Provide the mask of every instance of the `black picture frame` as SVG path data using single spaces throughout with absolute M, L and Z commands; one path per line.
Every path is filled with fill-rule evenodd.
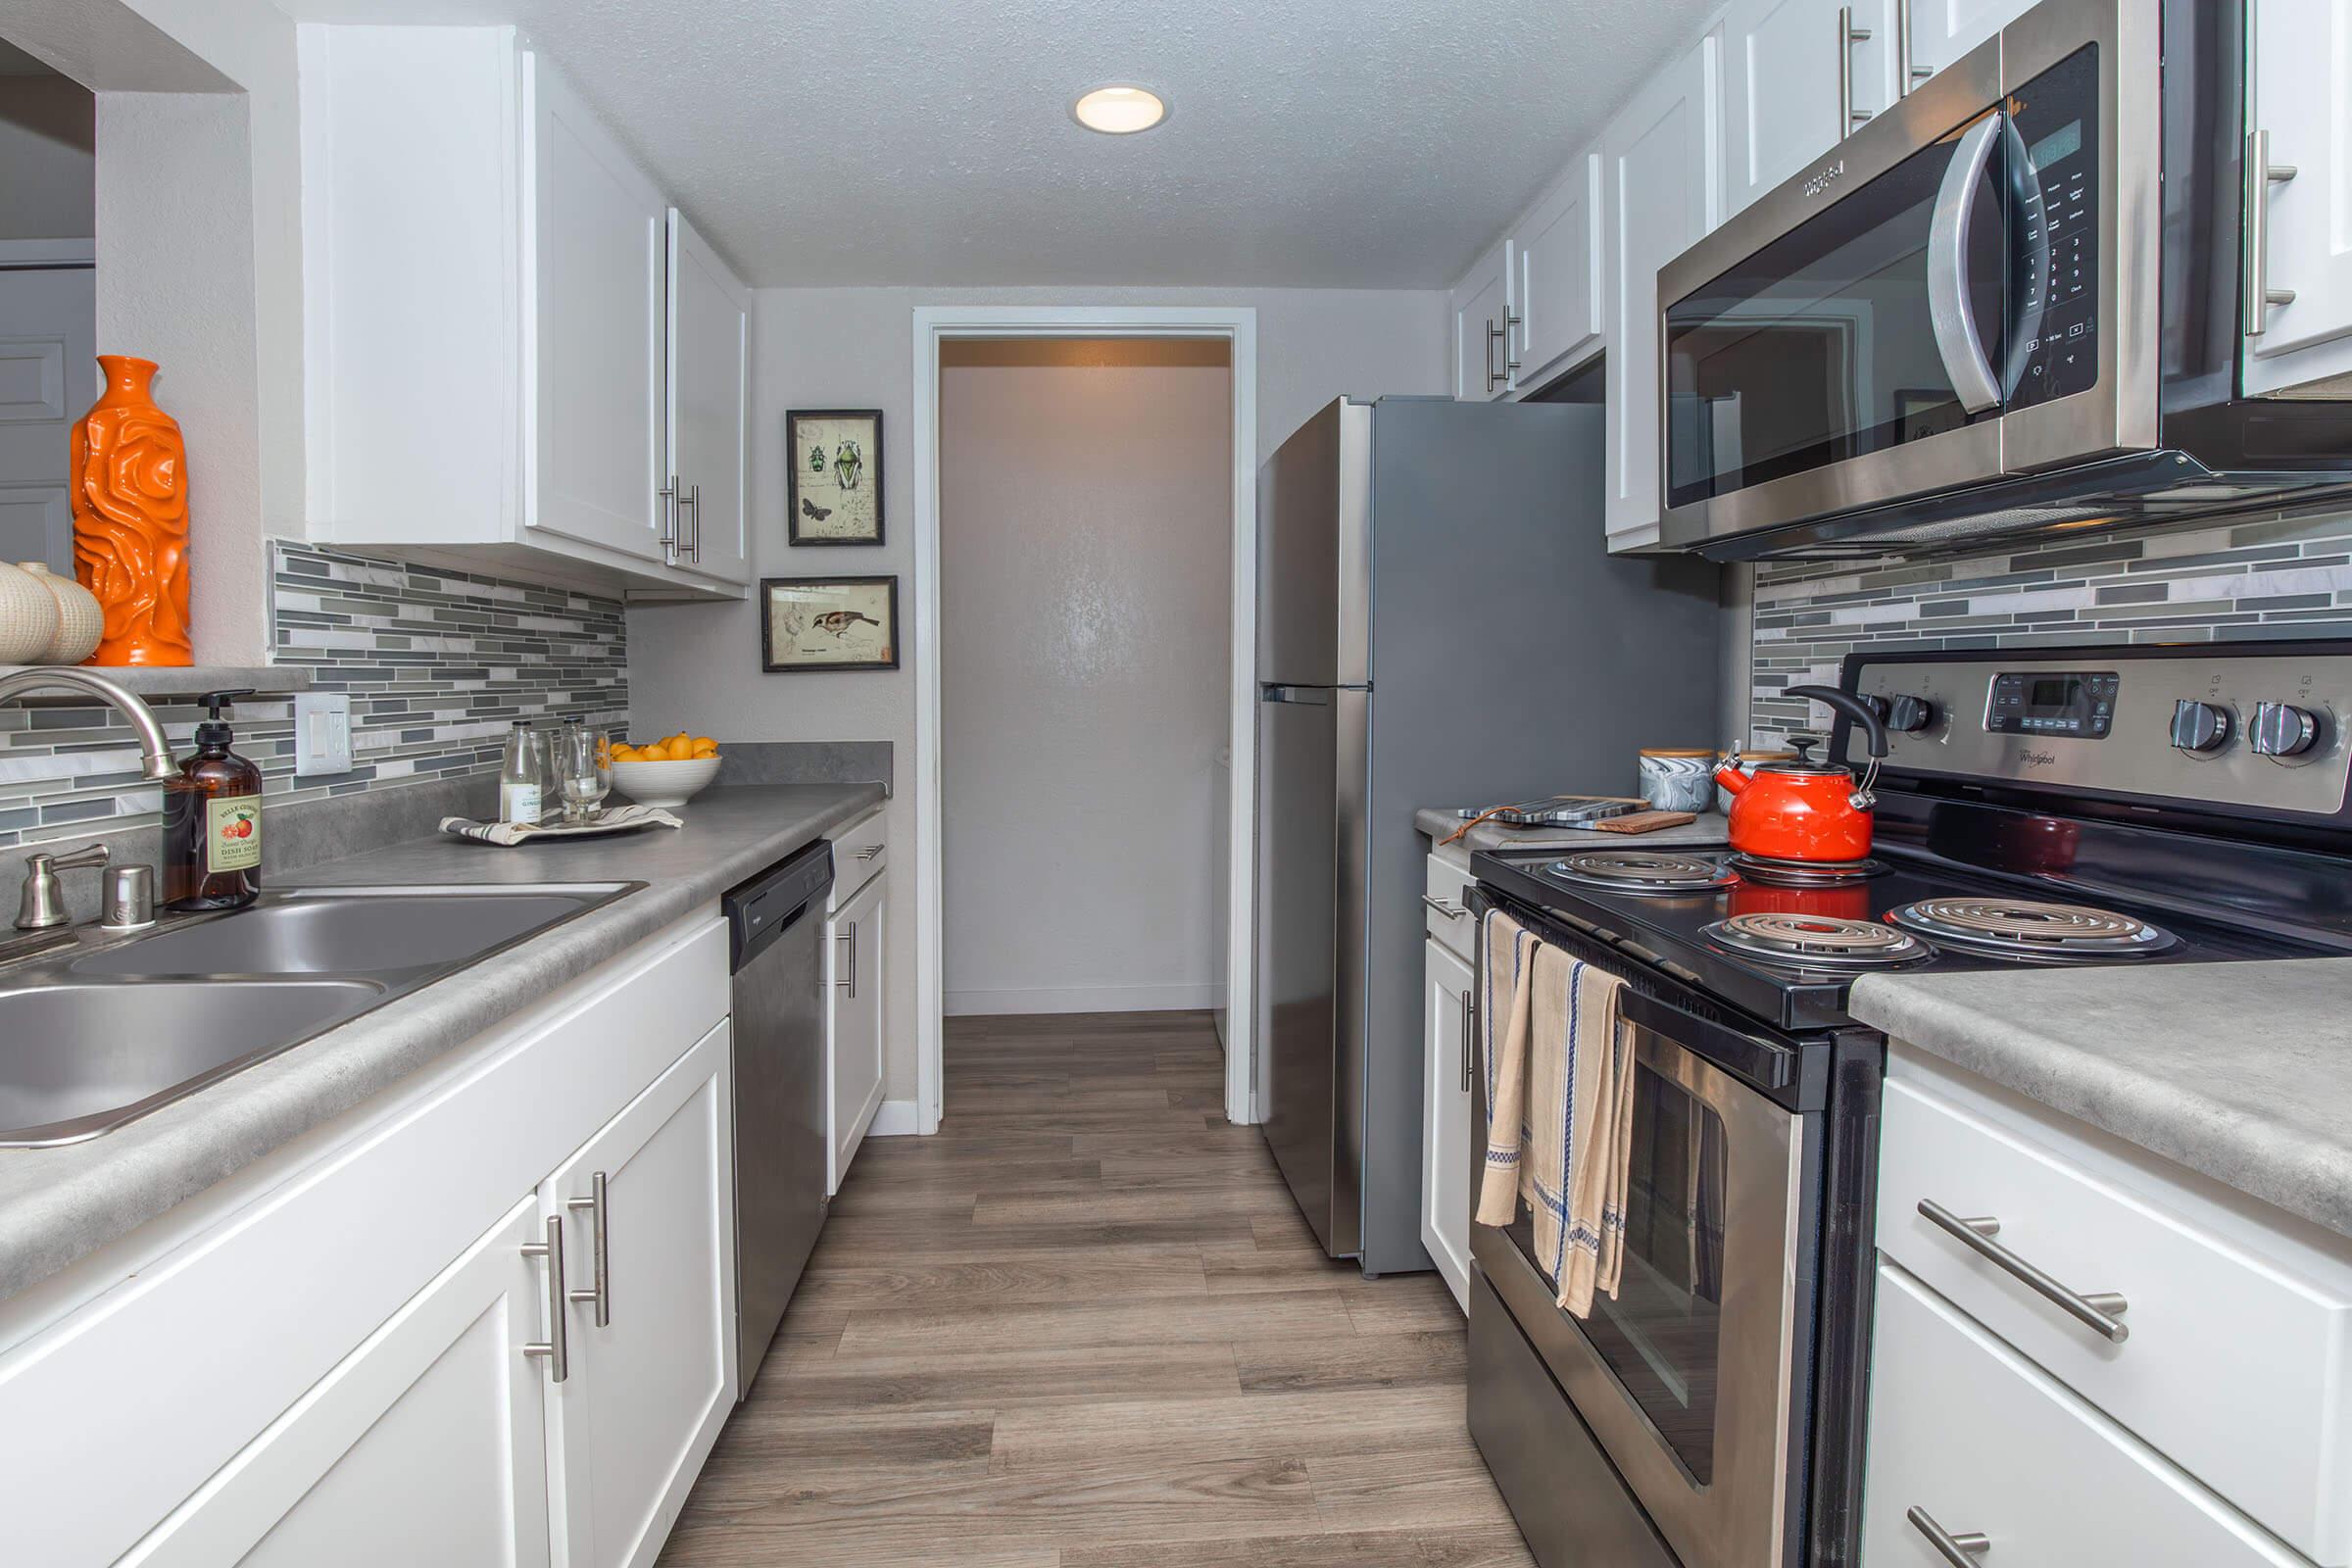
M 896 573 L 867 575 L 801 575 L 760 579 L 760 610 L 762 668 L 764 673 L 821 673 L 895 670 L 901 667 L 899 577 Z M 776 590 L 856 586 L 881 590 L 883 597 L 883 632 L 885 657 L 878 660 L 779 662 L 776 638 L 777 622 Z
M 886 513 L 884 503 L 883 411 L 870 410 L 787 410 L 784 433 L 788 478 L 787 515 L 788 543 L 796 547 L 879 547 L 886 542 Z M 803 492 L 808 456 L 801 430 L 803 421 L 867 421 L 871 433 L 860 447 L 860 476 L 871 492 L 872 532 L 833 536 L 809 533 L 810 526 L 821 522 L 818 498 Z M 828 483 L 823 493 L 837 511 L 840 505 L 839 486 Z

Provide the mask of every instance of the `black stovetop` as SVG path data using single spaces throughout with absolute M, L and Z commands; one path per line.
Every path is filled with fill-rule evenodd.
M 2352 936 L 2340 931 L 2292 929 L 2221 911 L 2202 912 L 2105 887 L 2094 895 L 2063 876 L 1954 863 L 1924 849 L 1883 839 L 1873 855 L 1886 870 L 1846 886 L 1800 890 L 1741 878 L 1725 887 L 1679 893 L 1639 893 L 1600 888 L 1550 873 L 1565 851 L 1481 852 L 1473 856 L 1473 872 L 1489 888 L 1548 914 L 1767 1023 L 1794 1031 L 1850 1024 L 1845 1002 L 1853 981 L 1864 972 L 1936 973 L 2082 967 L 2099 960 L 1997 956 L 1931 941 L 1927 957 L 1866 969 L 1820 967 L 1765 959 L 1726 948 L 1703 929 L 1741 912 L 1777 912 L 1881 921 L 1893 909 L 1922 899 L 1985 896 L 2088 906 L 2144 919 L 2177 939 L 2160 952 L 2103 961 L 2142 964 L 2335 956 L 2352 952 Z M 1674 844 L 1666 851 L 1723 860 L 1728 847 Z

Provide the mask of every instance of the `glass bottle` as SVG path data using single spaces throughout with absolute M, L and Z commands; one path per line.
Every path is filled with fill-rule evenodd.
M 545 760 L 539 737 L 524 719 L 515 719 L 511 727 L 502 761 L 499 785 L 499 819 L 505 823 L 536 826 L 542 817 Z

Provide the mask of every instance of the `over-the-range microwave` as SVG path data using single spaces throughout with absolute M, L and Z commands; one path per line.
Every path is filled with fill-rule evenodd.
M 2247 0 L 2043 0 L 1664 268 L 1658 275 L 1663 545 L 1725 560 L 1938 553 L 1981 548 L 1997 538 L 2146 525 L 2352 497 L 2352 388 L 2322 388 L 2323 396 L 2247 398 L 2241 389 L 2241 346 L 2266 310 L 2264 217 L 2277 171 L 2248 127 Z

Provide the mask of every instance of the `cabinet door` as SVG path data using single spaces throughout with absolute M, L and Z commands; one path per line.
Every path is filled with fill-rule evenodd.
M 690 501 L 680 522 L 682 564 L 689 570 L 734 582 L 747 581 L 749 560 L 748 476 L 748 291 L 674 208 L 668 214 L 668 475 Z
M 1474 972 L 1459 956 L 1434 941 L 1425 941 L 1425 1112 L 1422 1195 L 1422 1236 L 1426 1250 L 1457 1300 L 1467 1312 L 1470 1211 L 1470 1131 L 1471 1098 L 1467 1073 L 1476 1036 L 1470 1009 Z
M 1518 268 L 1516 355 L 1522 367 L 1515 379 L 1519 385 L 1532 385 L 1555 368 L 1562 368 L 1599 349 L 1605 341 L 1600 209 L 1602 157 L 1596 148 L 1572 159 L 1567 176 L 1532 211 L 1513 241 Z
M 1505 241 L 1489 252 L 1452 291 L 1456 399 L 1468 401 L 1492 401 L 1508 386 L 1505 340 L 1510 311 L 1509 242 Z
M 662 501 L 666 202 L 544 58 L 523 54 L 529 220 L 525 224 L 526 521 L 541 529 L 631 557 L 662 562 L 667 557 Z
M 1737 212 L 1804 169 L 1888 101 L 1887 60 L 1893 16 L 1886 0 L 1860 0 L 1845 6 L 1831 0 L 1737 0 L 1724 17 L 1726 214 Z
M 888 873 L 877 874 L 851 902 L 835 911 L 828 921 L 826 970 L 829 998 L 828 1102 L 829 1128 L 828 1194 L 836 1193 L 882 1101 L 886 1035 L 884 959 L 888 914 Z
M 1610 352 L 1607 375 L 1605 525 L 1612 549 L 1644 547 L 1656 543 L 1660 501 L 1660 413 L 1657 277 L 1658 269 L 1708 232 L 1719 213 L 1717 78 L 1718 39 L 1713 34 L 1649 80 L 1616 120 L 1603 138 L 1609 231 Z
M 550 1559 L 542 1362 L 524 1356 L 521 1346 L 546 1338 L 544 1268 L 521 1251 L 543 1235 L 536 1200 L 525 1199 L 121 1560 L 149 1567 L 237 1562 L 256 1568 L 323 1564 L 402 1568 L 414 1564 L 548 1565 Z
M 2267 132 L 2271 166 L 2291 166 L 2297 172 L 2286 182 L 2266 181 L 2264 199 L 2269 240 L 2266 280 L 2271 289 L 2292 291 L 2292 302 L 2267 307 L 2260 334 L 2247 337 L 2246 387 L 2252 393 L 2273 391 L 2352 370 L 2352 0 L 2273 0 L 2251 7 L 2252 127 Z
M 1912 67 L 1920 79 L 1935 74 L 1996 34 L 2005 25 L 2031 8 L 2037 0 L 1905 0 L 1911 7 Z
M 553 1460 L 560 1559 L 575 1568 L 615 1568 L 652 1562 L 733 1403 L 736 1385 L 731 1036 L 722 1021 L 540 1187 L 539 1211 L 565 1217 L 565 1266 L 568 1307 L 569 1377 L 554 1387 Z M 605 1323 L 593 1296 L 605 1291 Z

